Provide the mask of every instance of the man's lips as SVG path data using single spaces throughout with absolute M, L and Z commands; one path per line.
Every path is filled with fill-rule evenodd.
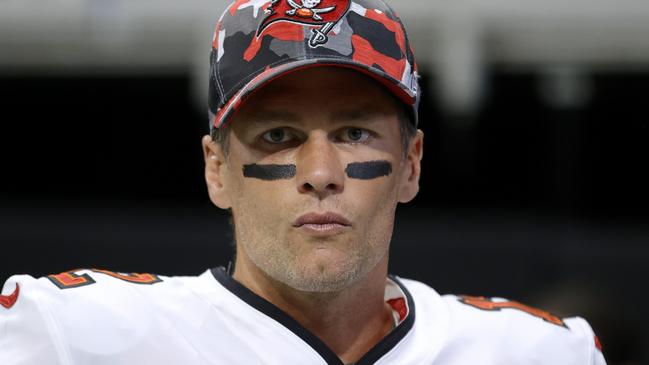
M 294 222 L 293 227 L 300 227 L 304 226 L 315 227 L 321 226 L 325 227 L 342 226 L 346 227 L 351 226 L 351 222 L 343 216 L 339 214 L 331 212 L 327 212 L 323 213 L 309 213 L 301 216 Z

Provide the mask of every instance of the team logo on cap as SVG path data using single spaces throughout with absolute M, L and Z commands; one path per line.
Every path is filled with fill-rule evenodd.
M 257 33 L 258 37 L 271 24 L 278 21 L 285 21 L 309 25 L 318 26 L 317 28 L 312 29 L 312 35 L 309 41 L 309 47 L 316 48 L 327 43 L 329 39 L 328 35 L 337 23 L 347 12 L 351 4 L 351 0 L 272 0 L 266 10 L 267 16 L 262 22 Z

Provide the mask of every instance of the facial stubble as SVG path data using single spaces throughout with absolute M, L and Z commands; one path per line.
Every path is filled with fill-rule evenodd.
M 376 197 L 382 197 L 374 208 L 366 210 L 379 213 L 375 215 L 363 215 L 355 220 L 349 231 L 335 236 L 320 238 L 312 237 L 300 232 L 297 227 L 285 227 L 286 221 L 278 224 L 277 217 L 295 217 L 304 211 L 283 211 L 282 201 L 275 195 L 263 194 L 255 198 L 248 194 L 239 194 L 239 209 L 241 214 L 237 214 L 236 234 L 238 246 L 254 265 L 271 278 L 299 291 L 315 293 L 326 293 L 339 292 L 359 281 L 377 266 L 387 255 L 393 227 L 396 201 L 389 198 L 390 194 L 382 194 L 377 192 Z M 281 184 L 295 177 L 296 169 L 294 165 L 261 165 L 253 164 L 243 166 L 242 177 L 249 183 Z M 368 161 L 349 164 L 344 172 L 352 180 L 372 180 L 389 178 L 393 171 L 389 161 Z M 348 210 L 334 199 L 328 201 L 328 210 L 344 212 Z M 274 204 L 257 204 L 270 197 L 275 200 Z M 260 206 L 275 206 L 277 209 L 260 209 Z
M 238 246 L 254 265 L 271 278 L 299 291 L 317 293 L 327 293 L 338 292 L 354 284 L 364 277 L 380 263 L 387 254 L 392 232 L 394 209 L 382 212 L 379 217 L 367 217 L 367 222 L 356 222 L 367 228 L 371 224 L 381 224 L 383 229 L 367 229 L 363 235 L 358 232 L 349 232 L 332 238 L 314 239 L 306 237 L 295 230 L 265 229 L 264 227 L 272 225 L 272 217 L 279 213 L 275 211 L 260 215 L 263 211 L 248 199 L 240 199 L 240 209 L 257 214 L 241 214 L 236 229 Z

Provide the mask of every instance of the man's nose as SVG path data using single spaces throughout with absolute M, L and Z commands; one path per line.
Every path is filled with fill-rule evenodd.
M 342 193 L 344 186 L 344 169 L 342 165 L 335 145 L 328 137 L 325 132 L 313 132 L 300 147 L 297 157 L 297 170 L 298 192 L 305 194 L 312 194 L 317 195 L 319 199 L 323 199 L 329 195 Z

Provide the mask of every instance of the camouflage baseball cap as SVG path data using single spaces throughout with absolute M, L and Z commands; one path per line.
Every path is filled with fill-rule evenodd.
M 212 45 L 209 87 L 210 128 L 220 128 L 226 126 L 233 115 L 253 92 L 267 83 L 291 72 L 307 68 L 324 66 L 349 68 L 362 72 L 380 82 L 408 107 L 412 121 L 416 127 L 420 96 L 416 62 L 404 26 L 393 10 L 383 0 L 236 0 L 223 14 L 217 24 Z

